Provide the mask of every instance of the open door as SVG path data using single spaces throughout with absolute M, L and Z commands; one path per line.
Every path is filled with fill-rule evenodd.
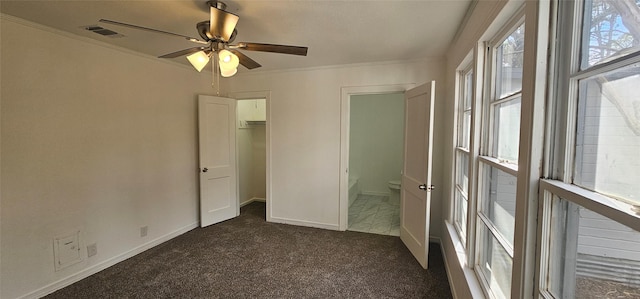
M 432 157 L 433 121 L 435 81 L 414 88 L 405 92 L 405 145 L 404 164 L 401 185 L 401 207 L 400 216 L 401 220 L 400 237 L 403 242 L 423 267 L 427 269 L 430 210 L 430 194 L 434 187 L 431 183 Z
M 236 103 L 234 99 L 210 96 L 199 95 L 199 142 L 200 176 L 200 201 L 201 227 L 213 224 L 239 216 L 239 208 L 237 191 L 236 142 Z

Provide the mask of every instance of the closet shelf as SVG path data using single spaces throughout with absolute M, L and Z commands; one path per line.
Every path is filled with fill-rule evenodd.
M 248 125 L 266 125 L 266 121 L 262 120 L 247 120 L 246 123 Z

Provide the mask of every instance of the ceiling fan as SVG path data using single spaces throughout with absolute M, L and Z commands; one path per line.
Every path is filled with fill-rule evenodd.
M 197 23 L 196 27 L 201 39 L 175 33 L 100 18 L 99 22 L 158 33 L 187 39 L 192 42 L 200 44 L 200 46 L 186 49 L 159 56 L 159 58 L 174 58 L 186 55 L 190 63 L 200 72 L 207 65 L 210 59 L 214 56 L 214 73 L 216 69 L 215 65 L 219 63 L 220 73 L 223 77 L 233 76 L 237 71 L 238 63 L 249 69 L 254 69 L 262 66 L 238 50 L 268 52 L 306 56 L 308 47 L 270 44 L 242 42 L 231 44 L 235 39 L 237 34 L 236 26 L 239 16 L 226 11 L 226 4 L 221 1 L 211 0 L 206 2 L 210 8 L 210 19 Z

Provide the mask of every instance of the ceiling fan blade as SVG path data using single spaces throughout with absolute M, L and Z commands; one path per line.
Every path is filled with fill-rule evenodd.
M 230 49 L 229 51 L 236 55 L 239 59 L 239 63 L 248 69 L 254 69 L 260 67 L 261 67 L 261 65 L 255 61 L 239 51 L 234 49 Z
M 241 42 L 243 43 L 238 43 L 237 48 L 238 48 L 250 51 L 272 52 L 276 53 L 289 54 L 304 56 L 308 55 L 307 54 L 308 48 L 306 47 L 295 46 L 281 45 L 268 44 L 256 43 L 249 43 Z
M 184 38 L 192 42 L 203 44 L 208 44 L 208 42 L 197 39 L 192 37 L 174 33 L 155 29 L 136 25 L 119 22 L 111 20 L 104 19 L 100 19 L 99 22 L 125 27 L 152 32 Z
M 201 51 L 205 51 L 209 49 L 208 47 L 193 47 L 195 48 L 190 48 L 170 53 L 157 57 L 160 58 L 173 58 L 194 53 Z
M 210 33 L 214 39 L 220 39 L 224 41 L 229 41 L 232 35 L 237 23 L 239 19 L 239 16 L 233 14 L 217 8 L 212 6 L 210 9 Z

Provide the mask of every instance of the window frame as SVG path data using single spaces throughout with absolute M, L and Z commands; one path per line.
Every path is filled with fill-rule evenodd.
M 513 24 L 515 19 L 525 16 L 525 42 L 523 58 L 522 93 L 518 163 L 512 163 L 510 167 L 497 163 L 501 167 L 505 168 L 510 172 L 517 171 L 516 202 L 516 219 L 514 231 L 511 288 L 506 295 L 515 298 L 533 298 L 535 291 L 535 280 L 537 276 L 537 245 L 538 185 L 543 169 L 543 144 L 545 140 L 545 119 L 547 87 L 548 74 L 549 27 L 551 1 L 507 1 L 502 5 L 496 4 L 495 18 L 487 19 L 485 30 L 481 32 L 473 43 L 474 99 L 471 125 L 469 191 L 468 226 L 466 248 L 462 248 L 458 235 L 451 222 L 447 221 L 447 234 L 451 241 L 472 296 L 493 298 L 485 283 L 478 273 L 476 263 L 478 237 L 477 213 L 478 205 L 478 178 L 481 155 L 488 153 L 481 145 L 486 144 L 483 140 L 487 125 L 485 100 L 491 86 L 487 81 L 491 81 L 490 60 L 486 45 L 501 33 L 508 32 L 508 24 Z M 453 120 L 452 148 L 456 147 L 458 140 L 456 134 L 457 118 Z M 455 83 L 459 84 L 457 68 L 454 73 Z M 456 101 L 452 101 L 454 114 L 457 110 Z M 452 170 L 456 163 L 452 158 L 450 163 Z M 454 91 L 457 95 L 460 87 L 456 85 Z M 455 177 L 451 175 L 452 191 Z M 462 60 L 461 66 L 468 60 L 468 56 Z M 483 157 L 485 162 L 493 157 Z M 452 220 L 452 208 L 449 213 Z
M 513 33 L 520 26 L 525 25 L 525 36 L 527 31 L 524 7 L 520 7 L 498 32 L 493 38 L 480 44 L 486 65 L 483 65 L 483 77 L 489 79 L 482 82 L 485 91 L 482 95 L 481 106 L 479 138 L 480 143 L 478 154 L 474 160 L 475 165 L 473 178 L 474 184 L 475 211 L 473 216 L 475 228 L 474 233 L 473 267 L 485 295 L 490 298 L 496 298 L 491 291 L 489 279 L 481 269 L 480 262 L 484 253 L 480 238 L 482 229 L 487 229 L 510 256 L 512 263 L 512 277 L 515 263 L 514 254 L 515 236 L 512 244 L 508 244 L 502 234 L 498 233 L 490 221 L 486 223 L 487 216 L 483 214 L 483 202 L 480 198 L 483 178 L 481 163 L 505 172 L 516 177 L 516 181 L 519 181 L 518 174 L 518 164 L 501 161 L 495 156 L 494 136 L 494 116 L 493 107 L 507 99 L 512 99 L 514 95 L 522 97 L 524 85 L 524 71 L 522 81 L 523 85 L 520 90 L 500 98 L 496 90 L 497 71 L 498 63 L 496 55 L 497 48 L 501 46 L 503 41 Z M 510 297 L 514 290 L 513 279 L 511 285 L 511 294 L 504 294 Z M 523 53 L 523 63 L 526 58 Z M 527 47 L 525 41 L 525 52 Z M 516 206 L 518 200 L 516 196 Z M 518 147 L 520 148 L 520 141 Z
M 473 139 L 473 134 L 474 106 L 475 102 L 474 90 L 476 85 L 474 64 L 472 58 L 473 53 L 469 53 L 457 72 L 458 92 L 456 102 L 455 110 L 456 128 L 454 136 L 453 165 L 453 187 L 452 202 L 453 204 L 452 223 L 464 248 L 468 248 L 469 222 L 469 212 L 471 205 L 470 199 L 472 171 L 471 173 L 472 155 L 471 146 Z M 466 155 L 467 159 L 467 173 L 468 177 L 467 186 L 467 192 L 465 193 L 458 184 L 459 169 L 458 158 L 458 154 Z M 457 217 L 460 208 L 456 197 L 459 191 L 461 196 L 465 196 L 464 200 L 467 202 L 466 227 L 461 227 L 461 223 Z M 469 137 L 467 148 L 462 147 L 462 136 L 461 131 L 465 129 L 463 125 L 465 112 L 469 112 L 470 116 L 469 129 L 468 133 Z M 467 89 L 467 76 L 471 74 L 471 90 Z M 468 109 L 465 105 L 467 96 L 471 97 Z
M 497 75 L 497 58 L 495 54 L 502 41 L 508 37 L 519 27 L 525 24 L 526 18 L 522 7 L 502 28 L 492 39 L 484 43 L 484 46 L 488 64 L 485 68 L 485 78 L 489 79 L 485 84 L 487 88 L 483 97 L 482 132 L 484 133 L 481 137 L 481 151 L 478 155 L 483 156 L 497 158 L 497 149 L 494 144 L 494 133 L 493 129 L 496 127 L 493 107 L 500 104 L 511 100 L 518 96 L 522 97 L 522 88 L 518 91 L 501 97 L 496 89 Z
M 621 57 L 580 70 L 583 41 L 583 14 L 585 10 L 584 1 L 565 1 L 555 0 L 554 5 L 554 12 L 552 20 L 552 32 L 554 40 L 569 41 L 551 46 L 554 52 L 550 57 L 550 61 L 553 66 L 549 76 L 550 86 L 547 116 L 548 121 L 544 124 L 547 137 L 544 147 L 544 176 L 539 185 L 539 215 L 536 258 L 538 267 L 535 282 L 535 296 L 543 298 L 555 298 L 548 290 L 547 278 L 550 274 L 549 265 L 551 240 L 550 231 L 552 212 L 552 197 L 557 196 L 567 201 L 580 206 L 640 232 L 640 213 L 634 205 L 577 185 L 573 183 L 576 159 L 576 143 L 579 101 L 578 86 L 580 80 L 640 62 L 640 50 Z
M 550 265 L 551 249 L 553 241 L 550 234 L 550 229 L 552 225 L 553 202 L 551 197 L 556 196 L 590 211 L 597 213 L 614 221 L 640 232 L 640 216 L 633 211 L 633 205 L 622 202 L 593 191 L 591 191 L 575 185 L 552 179 L 541 179 L 540 184 L 539 201 L 542 209 L 539 225 L 539 264 L 536 286 L 536 292 L 538 297 L 550 299 L 557 299 L 548 289 L 547 279 L 550 275 Z

